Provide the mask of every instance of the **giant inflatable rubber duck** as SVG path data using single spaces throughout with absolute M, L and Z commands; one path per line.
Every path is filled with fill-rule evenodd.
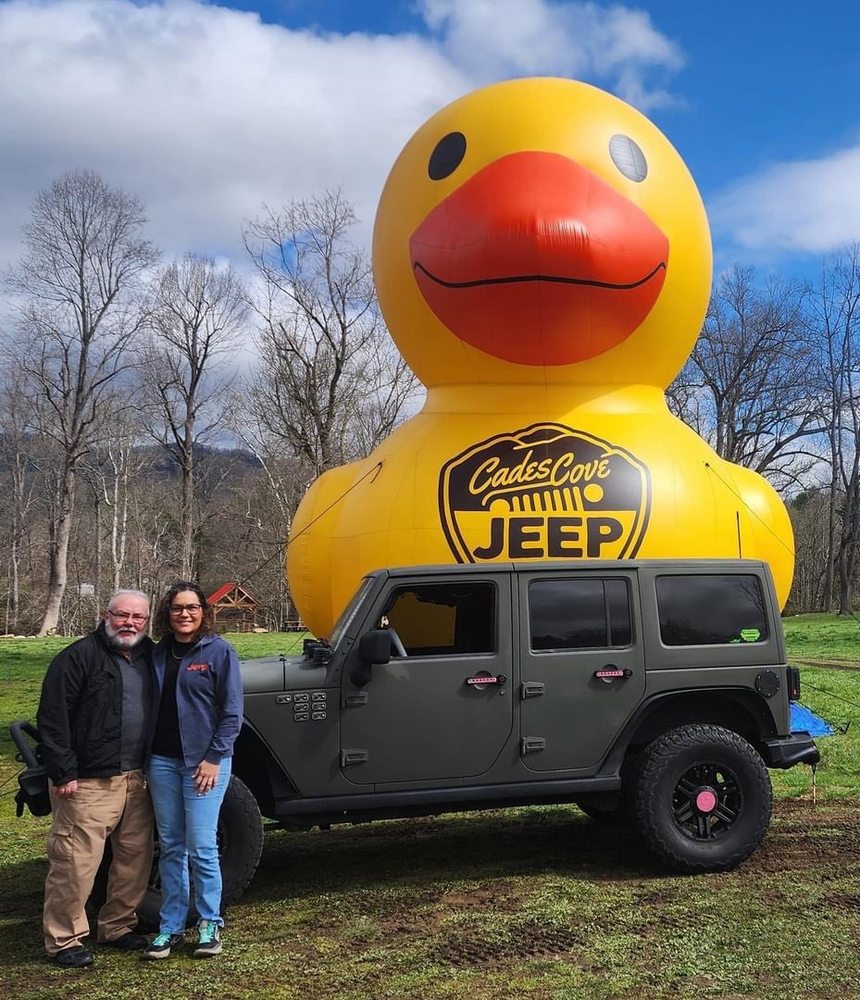
M 373 258 L 378 297 L 393 339 L 428 391 L 422 411 L 390 435 L 366 460 L 328 471 L 311 486 L 294 519 L 287 564 L 291 593 L 309 629 L 325 637 L 366 571 L 385 566 L 459 562 L 656 557 L 748 557 L 769 560 L 782 603 L 787 599 L 793 570 L 793 537 L 785 507 L 765 479 L 725 460 L 667 410 L 664 391 L 683 364 L 700 331 L 709 296 L 712 264 L 708 224 L 697 188 L 678 153 L 655 126 L 626 103 L 592 86 L 561 79 L 541 78 L 505 82 L 473 92 L 433 115 L 408 142 L 391 171 L 380 200 L 374 231 Z

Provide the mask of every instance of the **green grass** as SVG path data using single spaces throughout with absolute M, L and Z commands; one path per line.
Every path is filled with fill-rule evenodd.
M 807 767 L 773 775 L 777 799 L 773 824 L 761 849 L 734 873 L 687 878 L 669 877 L 651 863 L 630 830 L 601 827 L 572 807 L 545 807 L 386 822 L 299 834 L 276 830 L 268 833 L 260 870 L 244 898 L 229 910 L 224 955 L 205 964 L 182 954 L 168 962 L 143 966 L 135 956 L 99 951 L 95 968 L 78 972 L 55 970 L 43 960 L 39 929 L 46 820 L 15 819 L 7 783 L 0 804 L 0 995 L 27 998 L 246 998 L 455 998 L 658 998 L 742 997 L 819 1000 L 860 995 L 857 948 L 860 937 L 860 841 L 858 778 L 860 755 L 860 670 L 803 667 L 804 702 L 836 723 L 851 722 L 847 733 L 823 740 L 815 806 Z M 65 640 L 0 640 L 0 724 L 32 715 L 44 666 Z M 792 659 L 860 667 L 860 625 L 841 619 L 812 616 L 785 623 Z M 231 636 L 243 657 L 279 654 L 293 636 Z M 0 782 L 15 777 L 8 740 L 0 744 Z
M 790 658 L 802 659 L 807 658 L 822 660 L 841 660 L 845 662 L 860 663 L 860 618 L 852 615 L 840 616 L 832 614 L 810 614 L 783 618 L 783 625 Z

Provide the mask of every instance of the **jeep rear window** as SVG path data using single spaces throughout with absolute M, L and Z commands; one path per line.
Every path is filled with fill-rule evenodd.
M 389 624 L 398 634 L 409 656 L 463 655 L 496 652 L 496 588 L 490 583 L 452 583 L 445 583 L 397 587 L 392 593 L 385 612 Z
M 530 648 L 534 651 L 614 647 L 627 646 L 631 643 L 630 603 L 627 582 L 622 579 L 588 579 L 561 579 L 533 581 L 529 587 Z
M 656 581 L 657 600 L 661 638 L 664 644 L 670 646 L 690 645 L 758 643 L 768 640 L 768 630 L 763 593 L 759 578 L 753 575 L 731 574 L 685 575 L 687 574 L 659 576 Z

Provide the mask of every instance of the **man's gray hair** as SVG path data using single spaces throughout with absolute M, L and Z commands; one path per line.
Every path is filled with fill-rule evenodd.
M 133 596 L 145 600 L 148 607 L 150 602 L 149 595 L 141 591 L 133 589 L 118 589 L 109 596 L 106 606 L 107 609 L 111 609 L 113 603 L 119 598 L 125 596 Z

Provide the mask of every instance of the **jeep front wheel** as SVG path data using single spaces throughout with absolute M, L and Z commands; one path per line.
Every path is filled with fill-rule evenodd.
M 680 727 L 663 733 L 644 749 L 632 791 L 632 807 L 641 833 L 649 849 L 673 869 L 683 873 L 717 872 L 734 868 L 757 848 L 767 829 L 772 811 L 772 788 L 766 767 L 755 749 L 735 732 L 719 726 L 699 724 Z

